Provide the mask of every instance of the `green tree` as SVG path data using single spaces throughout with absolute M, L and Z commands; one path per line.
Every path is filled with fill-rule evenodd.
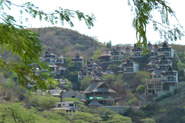
M 32 94 L 31 92 L 31 97 L 29 97 L 30 106 L 31 105 L 37 107 L 42 110 L 50 109 L 51 108 L 55 107 L 56 103 L 60 101 L 60 98 L 52 96 L 53 95 L 49 95 L 47 92 L 45 95 L 41 95 L 40 93 L 34 92 Z
M 113 115 L 112 119 L 108 121 L 105 122 L 107 123 L 132 123 L 132 122 L 131 118 L 119 115 L 120 114 L 115 114 L 117 115 Z
M 83 78 L 82 82 L 81 80 L 81 84 L 80 88 L 81 90 L 85 90 L 91 83 L 91 77 L 90 76 L 88 77 Z
M 3 123 L 14 123 L 12 122 L 19 123 L 35 123 L 36 118 L 34 114 L 35 113 L 33 113 L 29 110 L 25 108 L 24 108 L 22 103 L 14 103 L 10 104 L 0 104 L 0 122 Z
M 0 44 L 2 53 L 5 53 L 5 51 L 10 51 L 14 55 L 18 56 L 19 57 L 19 61 L 15 62 L 5 62 L 1 57 L 0 59 L 0 63 L 1 71 L 3 71 L 8 70 L 6 71 L 13 73 L 11 74 L 18 77 L 19 84 L 23 87 L 26 88 L 27 83 L 29 82 L 33 83 L 34 87 L 34 89 L 40 88 L 42 91 L 46 90 L 49 86 L 49 84 L 57 84 L 49 76 L 48 78 L 48 74 L 42 74 L 38 75 L 34 73 L 34 69 L 29 65 L 32 64 L 38 64 L 41 68 L 45 69 L 49 69 L 47 65 L 41 62 L 39 58 L 42 51 L 41 41 L 37 38 L 40 37 L 35 33 L 29 30 L 25 29 L 26 28 L 17 22 L 17 21 L 12 15 L 8 15 L 4 9 L 8 9 L 11 11 L 12 6 L 16 7 L 21 10 L 20 11 L 20 18 L 22 18 L 23 14 L 23 13 L 27 13 L 32 17 L 34 18 L 39 17 L 40 20 L 46 21 L 52 23 L 50 24 L 54 24 L 60 21 L 60 22 L 64 23 L 64 21 L 68 22 L 73 27 L 73 23 L 70 19 L 76 17 L 73 15 L 77 15 L 78 20 L 85 20 L 85 22 L 89 28 L 93 26 L 94 16 L 92 15 L 86 15 L 79 11 L 74 11 L 67 9 L 62 9 L 60 6 L 58 9 L 51 13 L 47 13 L 41 10 L 33 4 L 30 2 L 23 3 L 22 5 L 19 5 L 10 0 L 2 0 L 0 3 L 0 8 L 1 12 L 0 19 L 2 23 L 0 25 L 0 34 L 1 42 Z M 45 81 L 47 78 L 48 82 Z
M 178 62 L 177 65 L 179 71 L 184 71 L 185 67 L 185 64 L 181 62 Z
M 84 50 L 85 48 L 85 46 L 80 44 L 75 44 L 74 47 L 76 50 Z
M 142 119 L 140 120 L 144 123 L 156 123 L 156 121 L 154 119 L 150 118 L 144 118 L 146 119 Z
M 104 77 L 105 82 L 107 82 L 111 87 L 114 83 L 115 79 L 115 75 L 113 74 L 109 74 L 105 76 Z
M 69 116 L 70 121 L 74 122 L 74 121 L 78 120 L 82 120 L 87 123 L 89 122 L 94 123 L 98 123 L 102 121 L 101 117 L 100 117 L 96 115 L 90 114 L 92 113 L 80 112 L 75 112 L 74 115 L 73 114 L 70 118 Z
M 169 40 L 171 41 L 179 39 L 177 38 L 181 39 L 181 36 L 185 35 L 182 32 L 183 28 L 179 23 L 177 18 L 176 17 L 175 13 L 171 8 L 166 0 L 145 0 L 147 1 L 141 0 L 128 0 L 128 4 L 130 5 L 135 16 L 133 20 L 133 25 L 136 31 L 136 36 L 138 43 L 138 45 L 141 45 L 144 49 L 144 54 L 147 50 L 147 38 L 146 33 L 147 25 L 151 23 L 153 24 L 153 27 L 154 31 L 158 31 L 160 34 L 161 38 L 164 38 L 165 40 Z M 174 18 L 175 18 L 178 24 L 171 28 L 172 25 L 170 25 L 169 20 L 169 15 L 170 15 Z M 161 16 L 161 21 L 157 21 L 153 19 L 154 15 L 153 11 L 158 12 Z
M 127 90 L 127 95 L 128 99 L 127 104 L 133 106 L 138 102 L 138 100 L 135 95 L 136 94 L 134 94 L 129 90 L 128 92 Z
M 92 57 L 94 61 L 94 62 L 99 63 L 98 57 L 100 56 L 102 52 L 100 51 L 102 50 L 97 49 L 99 50 L 94 51 L 94 55 Z
M 65 79 L 66 84 L 65 87 L 66 90 L 69 90 L 73 88 L 72 82 L 67 79 Z

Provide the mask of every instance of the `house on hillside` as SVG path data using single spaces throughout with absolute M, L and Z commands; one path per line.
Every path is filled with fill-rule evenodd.
M 99 77 L 100 78 L 102 78 L 104 75 L 104 71 L 103 73 L 102 67 L 97 67 L 93 69 L 91 73 L 93 75 L 95 75 Z
M 95 75 L 93 75 L 91 82 L 91 83 L 87 89 L 83 92 L 85 95 L 85 99 L 87 103 L 87 104 L 91 104 L 89 103 L 94 99 L 92 98 L 97 98 L 97 101 L 101 104 L 107 106 L 115 105 L 114 104 L 115 102 L 114 95 L 116 92 L 110 88 L 108 84 L 105 82 L 104 82 Z
M 143 56 L 143 51 L 141 47 L 142 46 L 140 46 L 136 44 L 134 44 L 134 46 L 132 50 L 132 57 L 134 58 L 138 58 Z
M 78 82 L 81 82 L 84 77 L 88 77 L 91 73 L 89 71 L 87 66 L 85 66 L 82 68 L 81 69 L 78 73 Z
M 109 49 L 106 49 L 104 54 L 102 54 L 97 58 L 99 59 L 101 64 L 108 63 L 112 62 L 111 53 L 110 55 L 111 51 L 110 53 Z
M 118 72 L 126 74 L 127 73 L 134 73 L 138 71 L 139 71 L 139 64 L 133 60 L 134 59 L 130 57 L 130 58 L 127 59 L 122 62 L 121 65 L 118 66 L 120 70 Z
M 163 88 L 164 80 L 159 78 L 151 78 L 153 79 L 148 79 L 146 80 L 146 84 L 145 95 L 148 96 L 157 96 L 157 92 L 159 91 L 163 91 Z
M 154 57 L 158 56 L 158 45 L 154 45 L 152 50 L 150 50 L 149 55 L 150 53 L 150 57 Z
M 161 47 L 158 48 L 158 54 L 166 54 L 164 55 L 168 58 L 174 58 L 174 50 L 171 46 L 170 47 L 166 41 L 164 41 L 161 46 Z
M 164 77 L 164 75 L 165 71 L 163 70 L 159 70 L 159 68 L 156 68 L 151 72 L 150 77 L 151 78 L 158 78 L 163 79 Z
M 163 55 L 159 55 L 155 57 L 152 57 L 150 61 L 147 65 L 148 69 L 148 71 L 152 71 L 156 68 L 159 68 L 161 70 L 165 70 L 165 69 L 169 67 L 167 66 L 172 66 L 172 62 L 171 59 L 165 57 L 164 53 Z
M 82 110 L 78 107 L 77 103 L 78 105 L 79 103 L 78 102 L 70 101 L 66 102 L 59 102 L 56 104 L 56 108 L 52 108 L 52 110 L 54 110 L 61 109 L 66 111 L 67 112 L 71 112 L 73 115 L 73 112 L 80 111 Z
M 65 67 L 61 66 L 57 69 L 57 73 L 60 75 L 65 75 L 68 71 Z
M 87 64 L 86 65 L 88 69 L 88 71 L 92 71 L 94 67 L 95 68 L 99 66 L 93 61 L 93 58 L 89 58 L 87 61 Z
M 148 64 L 147 65 L 148 71 L 152 71 L 156 69 L 156 65 L 157 59 L 156 58 L 152 58 Z
M 60 66 L 64 64 L 65 60 L 61 53 L 58 53 L 56 56 L 56 60 L 55 64 L 58 66 Z
M 121 47 L 117 46 L 116 47 L 112 47 L 111 51 L 110 52 L 112 61 L 121 61 L 119 60 L 123 59 L 123 57 L 125 54 L 126 53 L 122 52 Z
M 125 53 L 129 55 L 131 54 L 131 48 L 127 46 L 125 50 Z
M 78 52 L 74 55 L 76 56 L 72 58 L 72 62 L 73 61 L 76 63 L 80 65 L 83 65 L 85 63 L 85 59 L 81 56 L 80 55 Z
M 178 71 L 173 70 L 171 66 L 167 66 L 169 67 L 165 70 L 164 77 L 165 84 L 166 83 L 177 83 L 178 81 Z
M 60 65 L 64 64 L 64 58 L 59 52 L 56 56 L 51 50 L 51 48 L 48 48 L 43 55 L 42 60 L 44 62 L 49 63 L 53 63 L 57 65 L 57 66 L 61 66 Z
M 149 74 L 151 75 L 151 78 L 159 78 L 163 79 L 165 83 L 177 83 L 178 81 L 178 71 L 173 70 L 171 66 L 167 66 L 169 67 L 164 70 L 160 70 L 159 67 L 157 70 L 157 68 L 151 72 L 153 73 Z
M 162 57 L 158 60 L 157 61 L 156 63 L 159 69 L 162 70 L 166 70 L 170 65 L 172 68 L 172 61 L 164 56 Z

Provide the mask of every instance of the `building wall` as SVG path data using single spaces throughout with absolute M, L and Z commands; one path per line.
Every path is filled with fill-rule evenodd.
M 133 72 L 138 72 L 139 70 L 139 65 L 135 63 L 133 63 Z
M 80 99 L 85 99 L 85 98 L 84 94 L 78 91 L 70 90 L 62 94 L 62 100 L 65 98 L 76 98 L 82 100 Z

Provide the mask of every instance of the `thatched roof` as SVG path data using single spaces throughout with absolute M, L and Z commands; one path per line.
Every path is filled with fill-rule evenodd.
M 117 93 L 115 91 L 110 88 L 106 82 L 92 82 L 90 85 L 84 92 L 85 93 L 99 92 L 104 92 Z M 104 85 L 104 87 L 100 87 L 103 85 Z

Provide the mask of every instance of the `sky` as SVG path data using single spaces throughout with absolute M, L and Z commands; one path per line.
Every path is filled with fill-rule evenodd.
M 112 41 L 113 46 L 114 45 L 119 44 L 133 44 L 137 42 L 136 38 L 136 34 L 135 30 L 132 26 L 132 21 L 134 16 L 129 5 L 128 7 L 128 1 L 126 0 L 54 0 L 50 1 L 42 0 L 28 0 L 31 1 L 37 6 L 41 9 L 48 12 L 52 11 L 58 7 L 61 7 L 65 9 L 78 10 L 86 14 L 90 14 L 93 13 L 96 18 L 96 22 L 95 20 L 94 25 L 95 26 L 90 29 L 88 29 L 84 22 L 79 22 L 77 18 L 73 20 L 75 27 L 71 27 L 66 23 L 65 22 L 63 27 L 61 24 L 59 24 L 53 26 L 68 28 L 79 32 L 88 36 L 96 38 L 99 41 L 103 43 L 105 42 Z M 177 18 L 178 18 L 181 24 L 185 26 L 185 19 L 183 15 L 184 15 L 185 9 L 183 0 L 167 0 L 171 3 L 170 6 L 171 6 L 173 10 L 175 10 Z M 152 26 L 150 25 L 147 29 L 147 36 L 148 40 L 152 43 L 155 43 L 159 41 L 165 41 L 162 39 L 160 39 L 158 32 L 154 32 Z M 52 27 L 53 25 L 50 24 L 45 22 L 41 22 L 37 19 L 31 19 L 30 18 L 28 27 L 36 28 L 47 27 Z M 181 44 L 185 45 L 185 38 L 183 38 L 179 41 L 173 42 L 174 43 Z M 159 18 L 157 14 L 153 13 L 157 20 Z M 13 11 L 12 10 L 13 14 L 18 13 L 18 12 Z M 22 3 L 20 2 L 24 0 L 20 0 L 17 2 Z

